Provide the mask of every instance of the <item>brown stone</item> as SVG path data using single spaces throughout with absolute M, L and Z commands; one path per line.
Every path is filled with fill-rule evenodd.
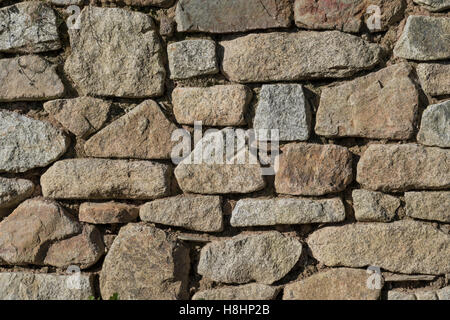
M 439 221 L 445 223 L 450 223 L 450 191 L 434 192 L 405 192 L 406 214 L 411 217 L 419 219 Z
M 450 73 L 450 63 L 422 63 L 417 66 L 417 73 L 419 77 L 423 90 L 427 93 L 433 96 L 447 95 L 450 94 L 450 77 L 448 76 Z
M 89 202 L 80 204 L 79 213 L 79 221 L 95 224 L 104 224 L 123 223 L 127 223 L 133 221 L 138 217 L 139 213 L 139 207 L 123 203 L 114 202 L 98 203 L 92 203 Z
M 281 288 L 279 287 L 255 283 L 248 284 L 239 286 L 229 286 L 213 289 L 206 290 L 197 292 L 192 298 L 192 300 L 271 300 L 275 299 Z

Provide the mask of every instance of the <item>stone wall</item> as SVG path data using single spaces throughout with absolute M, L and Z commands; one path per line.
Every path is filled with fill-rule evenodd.
M 450 0 L 135 0 L 95 2 L 79 0 L 14 1 L 0 0 L 0 299 L 350 299 L 450 299 Z M 195 162 L 201 146 L 217 152 L 240 142 L 233 129 L 278 130 L 280 140 L 239 151 L 249 160 L 243 163 Z M 198 133 L 193 126 L 200 120 L 204 130 L 219 129 L 183 146 L 194 151 L 175 163 L 172 151 L 181 145 L 172 137 L 183 129 L 186 135 Z M 269 161 L 279 151 L 277 162 Z

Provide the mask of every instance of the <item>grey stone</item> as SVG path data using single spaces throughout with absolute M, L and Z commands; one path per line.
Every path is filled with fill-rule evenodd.
M 450 286 L 437 290 L 422 290 L 414 292 L 405 292 L 393 290 L 388 291 L 388 300 L 450 300 Z
M 450 286 L 448 286 L 446 287 L 436 291 L 436 293 L 438 297 L 439 300 L 446 300 L 446 301 L 450 300 Z
M 422 6 L 423 6 L 430 11 L 434 12 L 446 10 L 450 8 L 450 0 L 412 0 L 416 3 Z
M 355 216 L 356 220 L 366 222 L 391 222 L 395 217 L 397 209 L 400 207 L 401 203 L 398 198 L 379 192 L 364 190 L 354 190 L 352 193 L 353 201 L 353 205 L 355 212 Z
M 432 291 L 419 291 L 415 293 L 417 300 L 438 300 L 438 296 L 437 296 L 436 292 Z
M 387 300 L 417 300 L 415 294 L 411 293 L 408 293 L 400 291 L 393 290 L 389 290 L 387 294 Z
M 450 94 L 450 77 L 447 75 L 450 74 L 450 63 L 421 63 L 416 68 L 423 90 L 430 95 L 435 96 L 446 95 Z
M 440 192 L 436 191 L 436 192 L 405 192 L 406 212 L 407 215 L 414 218 L 428 220 L 434 220 L 446 223 L 450 223 L 450 191 L 444 191 Z
M 417 138 L 418 142 L 425 145 L 430 146 L 436 146 L 446 148 L 450 147 L 450 100 L 437 104 L 428 106 L 424 113 L 423 113 L 419 132 Z
M 21 202 L 31 196 L 33 192 L 35 187 L 33 182 L 29 180 L 23 179 L 12 179 L 0 177 L 0 217 L 2 209 L 9 208 L 13 207 Z
M 263 284 L 253 283 L 244 285 L 236 286 L 231 286 L 212 289 L 197 292 L 192 298 L 192 300 L 274 300 L 279 292 L 281 288 L 279 287 L 271 286 Z

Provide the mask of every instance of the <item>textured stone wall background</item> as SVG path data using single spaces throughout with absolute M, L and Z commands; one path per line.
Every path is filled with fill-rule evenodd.
M 79 0 L 19 1 L 0 0 L 0 299 L 107 299 L 116 294 L 122 299 L 450 299 L 450 47 L 449 0 L 136 0 L 100 2 Z M 173 164 L 170 155 L 175 143 L 169 138 L 178 127 L 193 131 L 194 121 L 202 121 L 205 128 L 280 129 L 280 167 L 275 176 L 262 176 L 259 164 L 243 165 Z M 378 281 L 377 275 L 366 272 L 368 267 L 380 267 L 383 275 L 382 288 L 368 288 L 367 279 Z M 379 30 L 371 30 L 374 14 L 372 4 L 381 9 Z M 214 134 L 223 137 L 230 129 Z

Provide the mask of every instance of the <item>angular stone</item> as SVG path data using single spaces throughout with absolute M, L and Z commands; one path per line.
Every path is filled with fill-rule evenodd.
M 187 299 L 187 287 L 190 264 L 189 255 L 189 250 L 176 240 L 175 236 L 153 227 L 139 224 L 129 224 L 121 229 L 106 257 L 100 275 L 100 288 L 103 299 L 107 299 L 114 294 L 118 294 L 121 300 L 162 300 Z
M 274 300 L 278 294 L 281 288 L 277 287 L 255 283 L 245 285 L 237 286 L 223 287 L 215 289 L 211 289 L 197 292 L 192 298 L 192 300 Z
M 0 177 L 0 217 L 1 215 L 1 210 L 7 208 L 13 207 L 21 202 L 31 196 L 33 192 L 35 187 L 33 182 L 29 180 L 23 179 L 11 179 Z
M 65 275 L 49 274 L 42 274 L 19 272 L 2 272 L 0 275 L 0 300 L 88 300 L 90 296 L 94 296 L 93 276 L 88 274 Z
M 29 101 L 49 100 L 61 97 L 64 93 L 64 86 L 56 72 L 56 66 L 51 64 L 47 61 L 40 57 L 35 55 L 27 55 L 6 59 L 0 59 L 0 90 L 0 102 Z
M 305 96 L 304 91 L 302 86 L 298 84 L 277 84 L 273 85 L 263 85 L 259 97 L 259 103 L 256 110 L 253 126 L 254 130 L 264 129 L 268 130 L 273 129 L 279 129 L 279 141 L 293 141 L 298 140 L 305 141 L 309 139 L 311 127 L 311 108 Z
M 54 201 L 36 198 L 27 200 L 17 207 L 10 215 L 0 222 L 0 259 L 9 264 L 20 265 L 33 264 L 42 265 L 48 247 L 52 242 L 63 239 L 81 232 L 81 225 L 68 215 L 62 207 Z
M 0 51 L 8 52 L 35 53 L 56 50 L 61 48 L 58 32 L 55 13 L 51 7 L 44 3 L 35 1 L 20 3 L 0 9 Z
M 222 129 L 224 130 L 209 134 L 199 141 L 191 154 L 179 163 L 174 172 L 176 178 L 181 189 L 187 193 L 217 194 L 236 193 L 249 193 L 263 189 L 266 184 L 262 176 L 262 170 L 256 158 L 249 152 L 245 150 L 238 150 L 229 158 L 226 150 L 235 150 L 235 132 L 231 129 Z M 240 162 L 241 157 L 245 160 Z
M 369 289 L 367 285 L 367 281 L 370 275 L 365 270 L 344 268 L 339 268 L 317 273 L 305 279 L 286 285 L 284 289 L 283 300 L 379 300 L 381 290 Z
M 438 300 L 438 298 L 436 294 L 436 292 L 432 291 L 419 291 L 415 293 L 417 300 Z
M 314 232 L 308 237 L 307 242 L 315 259 L 328 266 L 364 267 L 373 265 L 389 271 L 410 274 L 420 273 L 437 275 L 448 273 L 450 269 L 448 262 L 450 258 L 450 235 L 429 224 L 410 220 L 404 220 L 391 223 L 358 223 L 335 227 L 326 227 Z
M 400 291 L 393 290 L 389 290 L 387 294 L 387 300 L 417 300 L 415 294 L 411 293 L 408 293 Z
M 69 145 L 69 139 L 60 131 L 48 123 L 30 118 L 11 111 L 0 110 L 0 140 L 0 172 L 24 172 L 37 167 L 44 167 L 55 161 L 65 153 Z
M 80 6 L 83 4 L 83 0 L 48 0 L 46 1 L 50 2 L 55 5 L 60 6 L 65 6 L 76 5 Z
M 79 210 L 79 221 L 95 224 L 103 224 L 126 223 L 133 221 L 139 216 L 139 207 L 123 203 L 112 202 L 100 203 L 91 203 L 87 202 L 81 204 Z
M 422 86 L 423 90 L 430 95 L 435 96 L 446 95 L 450 94 L 450 77 L 447 75 L 450 74 L 450 63 L 423 63 L 418 65 L 416 69 Z
M 195 121 L 202 121 L 202 125 L 209 126 L 240 126 L 246 124 L 244 117 L 247 107 L 252 98 L 252 92 L 248 87 L 241 85 L 219 85 L 205 88 L 176 88 L 172 93 L 173 110 L 178 123 L 182 124 L 193 125 Z
M 83 269 L 87 269 L 93 265 L 102 257 L 105 252 L 105 249 L 101 235 L 97 228 L 90 225 L 88 225 L 83 227 L 82 233 L 67 239 L 51 244 L 47 252 L 44 262 L 46 264 L 62 268 L 66 268 L 72 265 L 76 265 Z
M 163 94 L 164 88 L 165 71 L 162 59 L 161 45 L 152 18 L 146 14 L 118 8 L 103 8 L 88 6 L 83 9 L 79 17 L 80 29 L 69 30 L 71 49 L 71 54 L 66 61 L 64 69 L 84 95 L 124 97 L 122 98 L 142 98 L 159 96 Z
M 450 286 L 448 286 L 436 291 L 436 293 L 438 297 L 439 300 L 450 300 Z
M 430 11 L 436 12 L 437 11 L 442 11 L 446 10 L 450 8 L 450 0 L 412 0 L 416 3 L 426 8 Z
M 300 257 L 302 250 L 302 245 L 297 239 L 284 236 L 280 232 L 273 231 L 259 234 L 247 235 L 239 235 L 227 240 L 219 241 L 213 241 L 202 248 L 198 268 L 198 273 L 209 279 L 217 282 L 232 283 L 246 283 L 254 281 L 265 284 L 270 284 L 283 278 L 294 266 Z
M 440 192 L 405 192 L 406 214 L 411 217 L 419 219 L 440 221 L 446 223 L 450 223 L 450 191 L 444 191 Z
M 130 6 L 143 7 L 149 6 L 153 6 L 167 8 L 171 6 L 173 4 L 174 0 L 99 0 L 103 3 L 107 3 L 105 4 L 112 3 L 123 3 Z
M 139 213 L 141 220 L 150 222 L 186 228 L 187 229 L 206 232 L 217 232 L 222 231 L 223 227 L 222 198 L 218 196 L 177 196 L 175 197 L 155 200 L 145 204 L 141 207 Z
M 412 70 L 407 64 L 398 64 L 383 69 L 377 72 L 337 86 L 326 88 L 322 91 L 319 108 L 317 112 L 315 132 L 319 135 L 330 137 L 359 137 L 379 139 L 387 139 L 406 140 L 410 138 L 414 131 L 414 121 L 418 110 L 419 100 L 419 93 L 413 81 L 410 77 Z
M 357 180 L 363 188 L 368 189 L 387 192 L 398 192 L 421 189 L 444 189 L 450 187 L 450 150 L 430 147 L 425 147 L 414 144 L 390 145 L 383 145 L 377 144 L 369 146 L 362 156 L 357 167 Z
M 281 148 L 282 152 L 279 162 L 279 168 L 275 176 L 275 186 L 276 192 L 283 194 L 318 196 L 342 191 L 353 181 L 352 162 L 352 155 L 347 148 L 335 145 L 322 145 L 314 144 L 298 143 L 296 144 L 288 144 Z
M 68 130 L 77 136 L 83 138 L 92 134 L 101 129 L 107 120 L 111 107 L 111 103 L 103 100 L 90 97 L 78 97 L 80 98 L 68 99 L 60 99 L 47 102 L 44 105 L 44 109 L 50 114 Z
M 277 198 L 273 199 L 242 199 L 237 202 L 232 214 L 231 221 L 231 225 L 236 227 L 253 226 L 267 226 L 276 225 L 299 224 L 321 223 L 340 222 L 345 220 L 345 209 L 342 200 L 338 198 L 319 200 L 313 200 L 304 198 Z
M 395 217 L 397 209 L 400 207 L 401 203 L 398 198 L 379 192 L 364 190 L 361 189 L 352 191 L 353 204 L 356 220 L 364 222 L 391 222 Z
M 428 106 L 424 112 L 422 116 L 420 130 L 417 137 L 418 142 L 425 145 L 430 146 L 436 146 L 446 148 L 450 147 L 450 100 L 437 104 Z
M 169 165 L 145 161 L 114 160 L 98 159 L 68 159 L 56 163 L 45 172 L 41 177 L 42 192 L 45 197 L 61 199 L 92 199 L 96 200 L 111 199 L 122 199 L 145 200 L 167 196 L 170 192 L 171 169 Z
M 214 40 L 185 40 L 178 42 L 172 43 L 167 46 L 167 48 L 170 72 L 171 72 L 170 79 L 186 79 L 197 76 L 204 75 L 214 74 L 219 72 L 216 55 L 216 45 Z
M 350 76 L 362 70 L 367 70 L 376 66 L 380 61 L 381 48 L 375 44 L 369 43 L 357 37 L 337 31 L 316 32 L 308 31 L 301 31 L 293 33 L 276 33 L 252 34 L 220 42 L 223 52 L 222 68 L 226 77 L 232 81 L 246 83 L 259 82 L 285 81 L 328 78 L 341 78 Z
M 177 129 L 176 125 L 167 119 L 157 103 L 152 100 L 147 100 L 142 103 L 126 114 L 117 120 L 113 122 L 90 138 L 84 145 L 86 155 L 93 157 L 114 158 L 155 159 L 169 159 L 175 142 L 171 141 L 172 132 Z
M 450 42 L 447 35 L 450 34 L 450 18 L 444 17 L 410 16 L 409 16 L 403 32 L 394 49 L 394 55 L 397 57 L 414 60 L 426 61 L 435 60 L 441 60 L 450 58 Z
M 176 11 L 176 19 L 179 32 L 199 32 L 222 33 L 241 32 L 259 29 L 286 27 L 290 27 L 292 16 L 292 5 L 290 0 L 229 0 L 225 1 L 215 0 L 210 0 L 206 2 L 201 0 L 179 0 Z

